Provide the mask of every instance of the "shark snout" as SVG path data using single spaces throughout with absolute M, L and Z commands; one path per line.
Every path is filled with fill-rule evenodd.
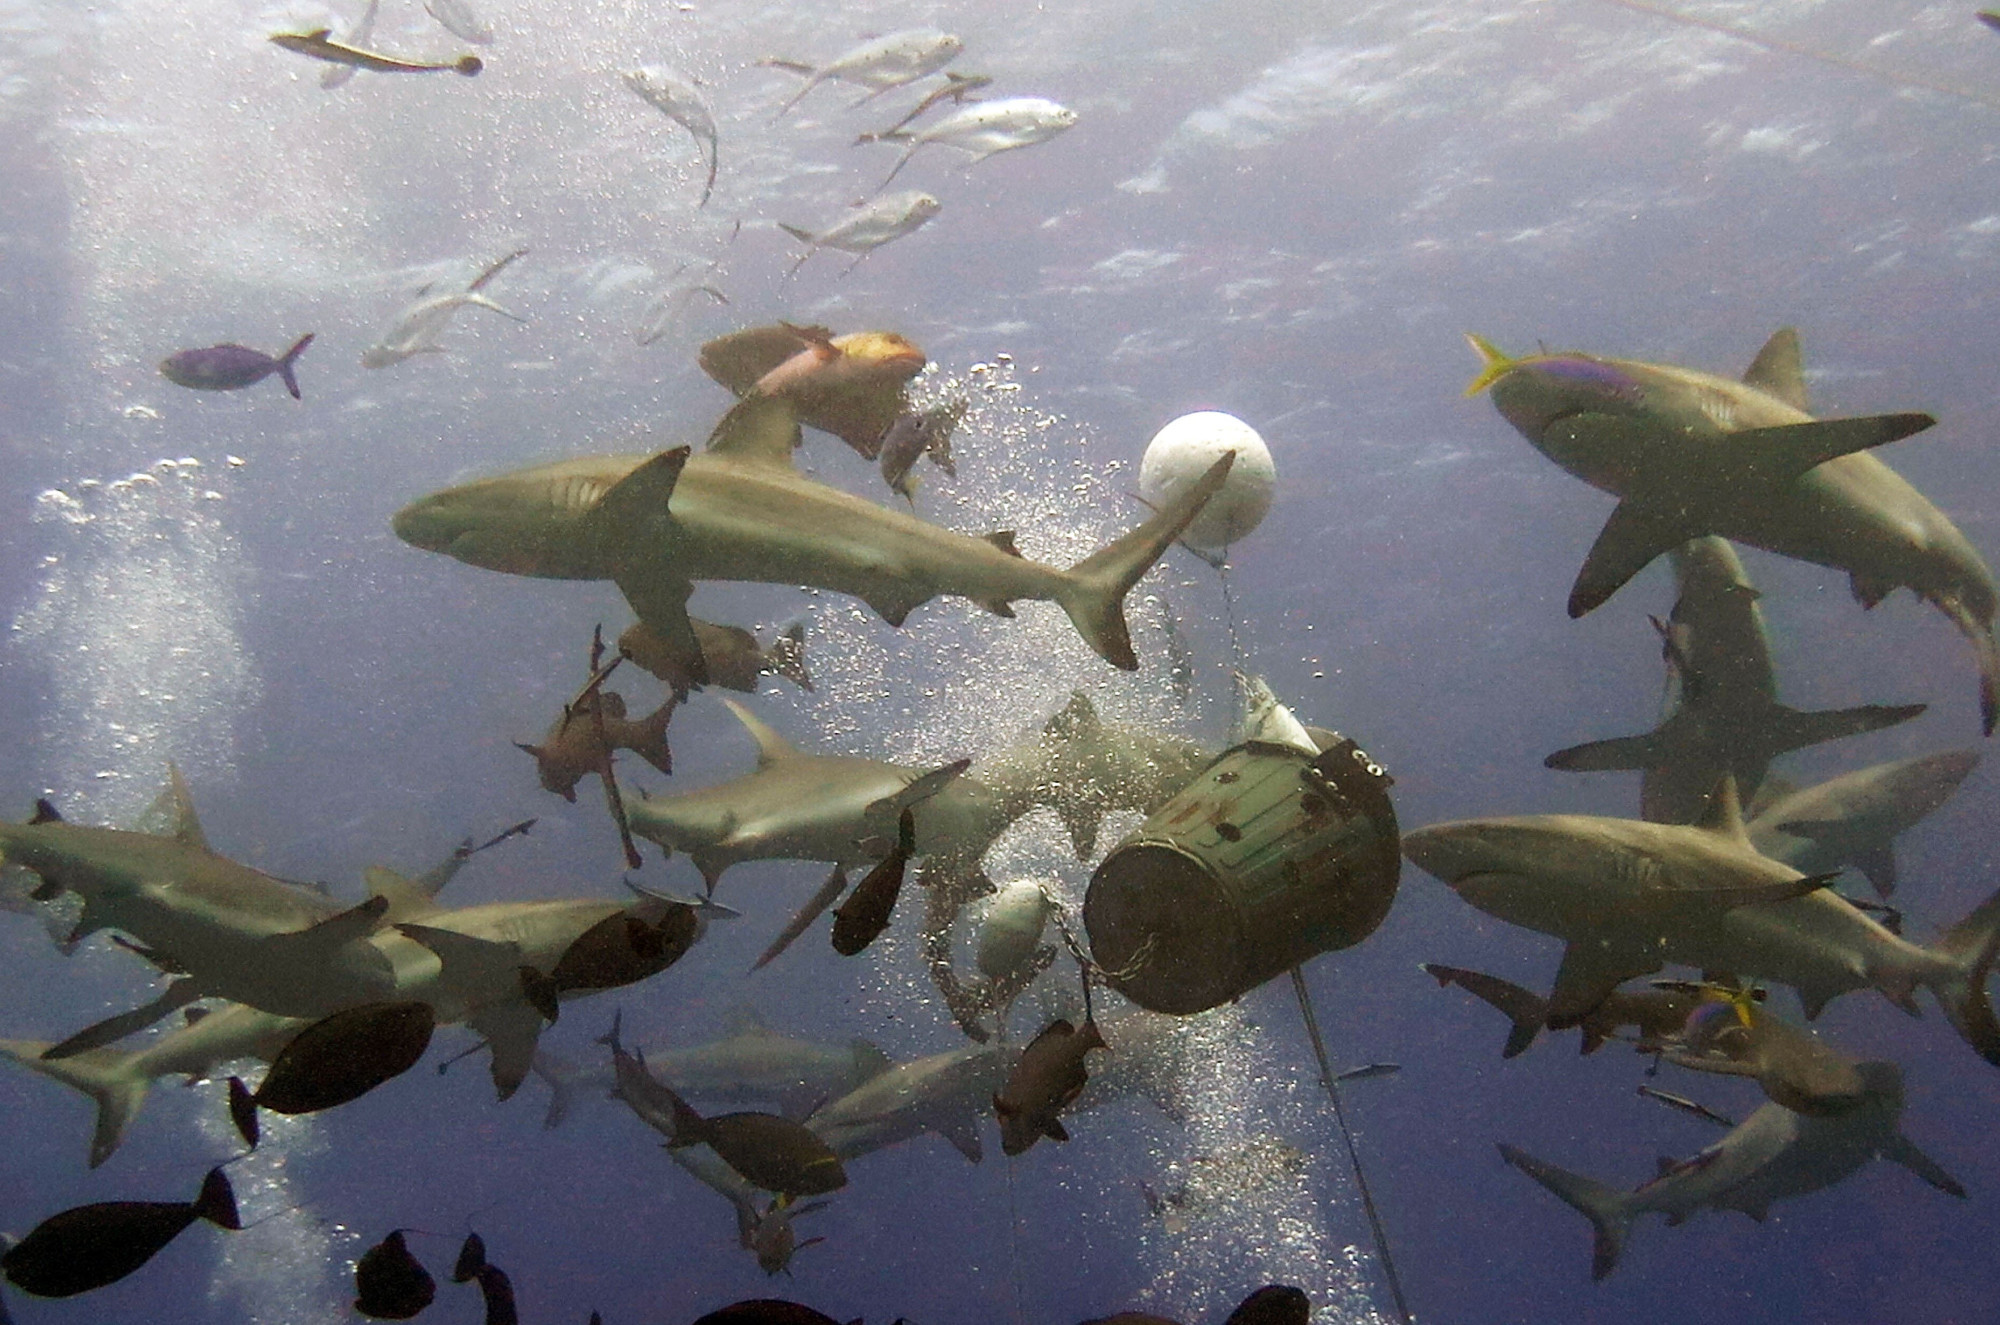
M 1402 852 L 1412 864 L 1453 887 L 1478 875 L 1519 874 L 1523 843 L 1518 840 L 1521 835 L 1507 825 L 1484 821 L 1467 821 L 1429 826 L 1403 835 Z

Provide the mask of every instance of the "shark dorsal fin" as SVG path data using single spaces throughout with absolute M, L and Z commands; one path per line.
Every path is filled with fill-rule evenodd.
M 658 453 L 635 468 L 601 494 L 585 516 L 589 526 L 626 540 L 633 539 L 635 529 L 640 531 L 670 522 L 670 500 L 691 450 L 686 446 Z
M 306 40 L 310 41 L 321 42 L 329 41 L 332 37 L 332 29 L 328 27 L 320 27 L 303 34 Z
M 849 1043 L 857 1080 L 871 1080 L 892 1068 L 895 1064 L 884 1051 L 866 1039 L 856 1038 Z
M 1733 774 L 1725 774 L 1710 794 L 1706 808 L 1694 825 L 1698 828 L 1719 834 L 1746 845 L 1750 842 L 1744 825 L 1736 780 Z
M 723 1023 L 729 1035 L 770 1035 L 774 1033 L 756 1008 L 748 1004 L 742 1004 L 733 1007 L 724 1015 Z
M 371 866 L 363 870 L 363 879 L 370 896 L 384 899 L 388 906 L 384 921 L 390 924 L 414 920 L 438 910 L 431 894 L 396 871 L 381 866 Z
M 191 793 L 177 765 L 169 760 L 167 781 L 157 797 L 140 817 L 135 826 L 136 831 L 155 836 L 171 837 L 186 845 L 203 851 L 210 849 L 193 806 Z
M 707 444 L 707 452 L 739 461 L 791 469 L 793 452 L 801 440 L 796 406 L 785 396 L 749 396 L 729 411 L 718 424 Z
M 1773 334 L 1756 356 L 1743 378 L 1744 383 L 1775 397 L 1803 413 L 1808 410 L 1799 338 L 1795 328 L 1783 327 Z
M 63 817 L 50 800 L 45 797 L 36 799 L 34 812 L 27 822 L 29 826 L 33 826 L 50 823 L 65 823 Z
M 1018 558 L 1022 555 L 1016 546 L 1014 530 L 996 530 L 984 535 L 983 539 L 1007 554 Z
M 763 769 L 785 759 L 800 757 L 800 751 L 774 730 L 736 701 L 724 697 L 723 702 L 742 724 L 758 746 L 758 768 Z
M 1087 694 L 1080 690 L 1073 692 L 1069 701 L 1062 709 L 1048 719 L 1043 728 L 1043 735 L 1062 740 L 1095 729 L 1102 724 L 1097 711 Z

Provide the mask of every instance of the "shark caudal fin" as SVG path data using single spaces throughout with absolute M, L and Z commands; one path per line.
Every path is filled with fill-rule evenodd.
M 1988 1062 L 2000 1067 L 2000 1026 L 1986 990 L 2000 946 L 2000 891 L 1996 891 L 1939 939 L 1931 950 L 1951 962 L 1954 974 L 1930 985 L 1955 1030 Z
M 295 399 L 303 399 L 294 371 L 297 359 L 315 338 L 315 333 L 308 333 L 295 342 L 277 361 L 277 370 L 290 395 Z
M 1590 1179 L 1536 1159 L 1513 1147 L 1503 1143 L 1498 1146 L 1502 1158 L 1590 1219 L 1595 1233 L 1592 1266 L 1592 1280 L 1603 1280 L 1615 1266 L 1621 1254 L 1633 1217 L 1626 1194 Z
M 37 1041 L 0 1040 L 0 1057 L 11 1059 L 41 1074 L 87 1094 L 97 1105 L 97 1116 L 90 1149 L 89 1166 L 96 1169 L 119 1148 L 149 1092 L 152 1080 L 134 1067 L 139 1054 L 106 1048 L 93 1049 L 66 1059 L 49 1060 L 42 1057 L 49 1044 Z
M 1123 609 L 1124 596 L 1188 527 L 1226 480 L 1235 456 L 1233 451 L 1220 457 L 1200 479 L 1187 486 L 1152 517 L 1069 570 L 1057 599 L 1080 634 L 1096 653 L 1121 670 L 1136 671 L 1138 667 Z

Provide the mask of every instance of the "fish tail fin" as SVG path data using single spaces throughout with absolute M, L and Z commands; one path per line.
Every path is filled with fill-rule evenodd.
M 90 1049 L 68 1058 L 51 1060 L 41 1057 L 48 1044 L 36 1041 L 0 1040 L 0 1057 L 9 1058 L 45 1076 L 87 1094 L 97 1106 L 96 1123 L 91 1142 L 89 1164 L 93 1169 L 101 1165 L 119 1148 L 150 1090 L 151 1080 L 135 1068 L 136 1053 L 107 1048 Z
M 1600 1281 L 1614 1268 L 1623 1250 L 1633 1217 L 1625 1194 L 1598 1182 L 1539 1160 L 1503 1142 L 1498 1148 L 1504 1160 L 1530 1177 L 1591 1220 L 1594 1231 L 1592 1278 Z
M 633 741 L 626 746 L 664 775 L 672 775 L 672 759 L 668 739 L 668 730 L 672 714 L 679 702 L 678 698 L 670 692 L 664 702 L 650 715 L 640 721 Z
M 242 1226 L 233 1189 L 223 1169 L 218 1167 L 209 1171 L 196 1199 L 192 1204 L 195 1215 L 227 1230 L 240 1230 Z
M 1980 673 L 1979 698 L 1983 735 L 1991 736 L 2000 717 L 2000 645 L 1996 645 L 1991 622 L 1981 622 L 1958 596 L 1950 596 L 1932 599 L 1963 633 L 1974 648 Z
M 1486 390 L 1515 367 L 1518 361 L 1506 355 L 1485 338 L 1475 333 L 1467 332 L 1465 337 L 1482 362 L 1481 370 L 1464 391 L 1465 397 L 1473 397 Z
M 923 144 L 913 142 L 904 152 L 890 172 L 876 188 L 878 194 L 890 184 L 913 157 L 915 152 Z
M 814 685 L 805 661 L 805 629 L 803 623 L 794 622 L 785 629 L 766 652 L 766 666 L 771 673 L 793 683 L 806 692 L 814 692 Z
M 779 228 L 800 242 L 810 244 L 815 241 L 815 237 L 809 230 L 784 223 L 779 223 Z
M 1931 950 L 1951 963 L 1951 975 L 1930 985 L 1954 1028 L 1988 1062 L 2000 1067 L 2000 1019 L 1996 1017 L 1986 989 L 1996 958 L 2000 953 L 2000 891 L 1996 891 L 1943 935 Z
M 793 95 L 783 103 L 773 115 L 773 121 L 781 119 L 823 80 L 822 75 L 810 65 L 792 61 L 770 59 L 759 63 L 764 67 L 780 68 L 792 73 L 804 75 L 805 80 Z
M 295 399 L 303 399 L 294 371 L 297 359 L 314 340 L 316 333 L 307 333 L 298 340 L 278 359 L 277 370 L 290 395 Z
M 1124 671 L 1138 670 L 1123 609 L 1125 595 L 1181 535 L 1225 482 L 1234 458 L 1233 452 L 1221 456 L 1200 479 L 1189 485 L 1145 521 L 1069 570 L 1057 598 L 1080 634 L 1098 655 Z

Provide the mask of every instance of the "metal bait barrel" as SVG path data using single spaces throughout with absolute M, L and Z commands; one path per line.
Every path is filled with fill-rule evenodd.
M 1334 733 L 1319 734 L 1323 748 L 1316 757 L 1293 746 L 1253 740 L 1227 750 L 1110 853 L 1093 875 L 1083 911 L 1094 959 L 1112 986 L 1147 1010 L 1190 1015 L 1229 1001 L 1318 954 L 1355 945 L 1379 927 L 1396 894 L 1400 871 L 1399 829 L 1388 791 L 1393 779 L 1354 742 Z

